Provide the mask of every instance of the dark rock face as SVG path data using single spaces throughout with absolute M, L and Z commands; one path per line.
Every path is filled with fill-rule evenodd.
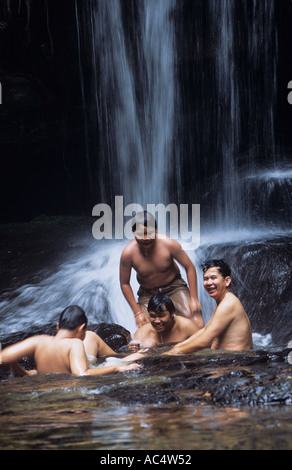
M 116 352 L 118 352 L 120 348 L 128 344 L 131 339 L 131 333 L 122 326 L 115 324 L 101 323 L 96 325 L 89 325 L 88 330 L 94 331 Z

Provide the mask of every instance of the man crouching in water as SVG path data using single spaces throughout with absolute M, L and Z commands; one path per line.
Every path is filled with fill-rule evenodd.
M 247 315 L 240 301 L 234 294 L 230 292 L 231 276 L 231 270 L 224 260 L 215 260 L 207 260 L 202 266 L 204 275 L 204 287 L 209 294 L 216 302 L 216 306 L 210 319 L 206 326 L 186 340 L 177 344 L 169 351 L 163 354 L 178 355 L 192 353 L 202 349 L 211 347 L 211 349 L 236 351 L 249 350 L 252 348 L 252 332 L 250 323 Z
M 148 309 L 150 322 L 140 327 L 134 334 L 134 339 L 138 340 L 143 347 L 147 347 L 149 348 L 161 344 L 173 343 L 185 340 L 199 330 L 199 329 L 193 320 L 176 314 L 175 311 L 175 307 L 170 297 L 161 293 L 155 294 L 157 295 L 152 296 L 148 304 Z
M 57 325 L 57 333 L 55 336 L 45 335 L 36 335 L 8 347 L 4 349 L 0 355 L 0 364 L 10 364 L 18 375 L 32 375 L 16 363 L 25 357 L 34 357 L 36 365 L 37 373 L 42 374 L 69 373 L 79 376 L 90 375 L 103 375 L 115 372 L 123 372 L 140 368 L 138 364 L 113 365 L 106 367 L 88 369 L 86 352 L 86 348 L 83 342 L 86 335 L 87 318 L 85 313 L 81 307 L 73 305 L 66 308 L 61 314 L 59 322 Z

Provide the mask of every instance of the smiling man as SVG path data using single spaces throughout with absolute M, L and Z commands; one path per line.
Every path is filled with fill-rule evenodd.
M 193 321 L 184 317 L 175 315 L 175 308 L 171 299 L 166 294 L 156 294 L 149 300 L 148 308 L 150 323 L 145 324 L 136 331 L 134 338 L 139 341 L 143 347 L 152 347 L 160 344 L 164 344 L 182 341 L 188 338 L 195 333 L 199 329 Z
M 237 351 L 248 350 L 252 348 L 252 332 L 250 323 L 247 315 L 240 301 L 234 294 L 230 292 L 231 276 L 231 270 L 224 260 L 215 260 L 207 260 L 202 266 L 204 275 L 204 287 L 209 294 L 216 302 L 216 306 L 210 319 L 206 326 L 186 340 L 177 344 L 169 351 L 164 354 L 185 354 L 192 353 L 201 349 L 208 348 L 219 350 L 226 350 Z
M 176 314 L 192 319 L 199 329 L 204 326 L 200 304 L 197 295 L 197 277 L 195 267 L 179 243 L 171 238 L 157 233 L 155 217 L 150 213 L 145 211 L 136 214 L 133 232 L 135 239 L 126 246 L 121 255 L 120 264 L 120 283 L 121 289 L 135 316 L 137 328 L 149 322 L 149 317 L 147 308 L 150 298 L 157 293 L 167 294 L 172 300 L 175 306 Z M 139 300 L 135 299 L 130 283 L 132 268 L 137 274 L 137 280 L 140 286 L 137 294 Z M 187 278 L 188 284 L 182 279 L 178 263 L 185 269 Z

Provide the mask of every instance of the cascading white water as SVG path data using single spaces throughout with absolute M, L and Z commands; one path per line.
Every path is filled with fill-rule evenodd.
M 214 137 L 216 153 L 213 157 L 221 159 L 221 179 L 217 181 L 218 201 L 215 211 L 214 224 L 217 229 L 221 227 L 225 230 L 237 230 L 248 225 L 253 229 L 252 211 L 246 205 L 247 196 L 242 181 L 241 168 L 243 164 L 240 154 L 243 148 L 248 148 L 247 171 L 253 175 L 254 167 L 254 160 L 253 151 L 258 146 L 262 146 L 270 163 L 275 153 L 275 138 L 274 119 L 277 90 L 277 39 L 275 21 L 274 2 L 269 0 L 254 0 L 250 3 L 225 0 L 209 0 L 208 4 L 210 23 L 210 30 L 213 31 L 215 60 L 214 65 L 214 83 L 216 87 L 216 106 L 217 110 Z M 246 69 L 242 70 L 242 61 L 246 61 Z M 282 164 L 274 158 L 275 166 Z
M 177 179 L 179 175 L 178 155 L 174 152 L 174 122 L 176 106 L 175 51 L 175 40 L 172 16 L 175 0 L 142 0 L 136 3 L 136 15 L 135 44 L 129 42 L 129 32 L 123 21 L 123 9 L 126 5 L 118 0 L 92 2 L 90 16 L 93 27 L 93 48 L 92 79 L 97 81 L 91 85 L 98 88 L 92 95 L 96 101 L 95 105 L 98 115 L 96 134 L 102 132 L 100 142 L 101 154 L 101 177 L 98 181 L 103 188 L 104 200 L 99 202 L 105 202 L 111 185 L 114 191 L 113 195 L 123 194 L 125 204 L 138 203 L 144 207 L 148 203 L 164 203 L 169 197 L 168 183 L 174 167 Z

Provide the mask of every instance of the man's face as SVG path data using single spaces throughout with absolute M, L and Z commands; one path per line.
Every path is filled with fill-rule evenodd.
M 164 305 L 161 311 L 156 313 L 152 311 L 149 312 L 149 315 L 151 324 L 156 331 L 160 333 L 165 332 L 170 330 L 173 324 L 173 314 L 172 314 L 166 309 Z
M 203 283 L 204 287 L 211 297 L 215 299 L 220 299 L 225 293 L 231 282 L 231 278 L 232 277 L 228 276 L 224 278 L 219 271 L 218 267 L 212 267 L 204 272 L 204 279 Z
M 142 225 L 138 225 L 135 234 L 135 238 L 139 246 L 146 248 L 152 246 L 155 242 L 156 236 L 156 232 L 155 227 L 151 227 L 151 226 L 146 227 Z

